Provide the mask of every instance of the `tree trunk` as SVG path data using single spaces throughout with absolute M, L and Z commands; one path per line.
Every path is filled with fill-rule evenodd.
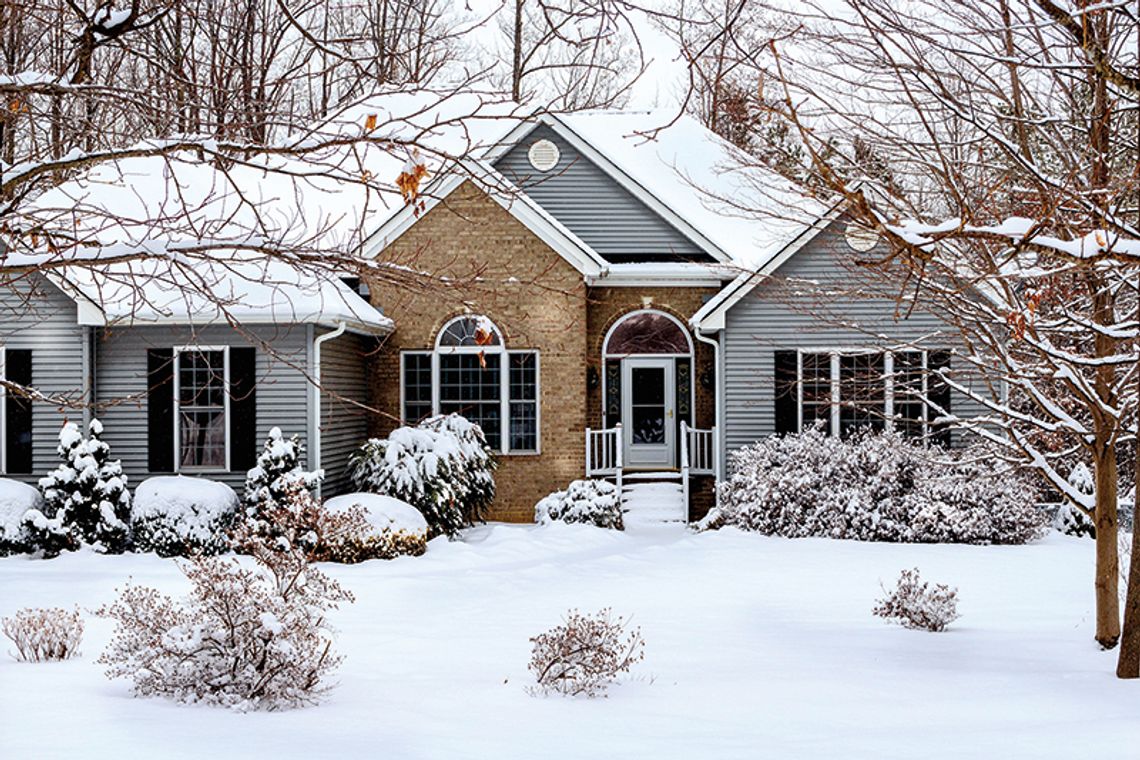
M 512 86 L 512 98 L 516 103 L 521 101 L 522 60 L 524 0 L 515 0 L 515 11 L 513 35 Z
M 1134 479 L 1132 530 L 1130 563 L 1127 580 L 1121 641 L 1116 672 L 1118 678 L 1125 679 L 1140 678 L 1140 531 L 1136 530 L 1140 522 L 1140 446 L 1133 459 Z M 1140 432 L 1140 410 L 1138 410 L 1136 420 Z M 1138 375 L 1137 387 L 1140 391 L 1140 375 Z M 1136 313 L 1140 318 L 1140 303 Z M 1140 280 L 1137 281 L 1138 291 L 1140 293 Z
M 1130 563 L 1124 611 L 1124 620 L 1117 669 L 1117 677 L 1131 679 L 1140 677 L 1140 531 L 1136 530 L 1140 522 L 1140 454 L 1135 459 L 1136 487 L 1134 498 Z
M 1094 515 L 1096 530 L 1096 567 L 1095 580 L 1096 626 L 1095 640 L 1106 650 L 1116 646 L 1120 637 L 1120 617 L 1118 587 L 1119 582 L 1117 494 L 1117 466 L 1115 448 L 1111 445 L 1100 448 L 1096 465 L 1096 503 Z

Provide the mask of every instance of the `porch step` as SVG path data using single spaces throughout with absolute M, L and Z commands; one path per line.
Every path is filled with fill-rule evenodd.
M 661 482 L 630 483 L 622 487 L 622 498 L 623 520 L 626 527 L 646 527 L 665 524 L 682 524 L 688 521 L 688 509 L 684 497 L 684 492 L 680 483 Z
M 680 482 L 682 478 L 682 473 L 678 470 L 662 470 L 640 471 L 625 469 L 623 472 L 623 480 L 628 481 L 638 480 L 641 481 L 675 481 Z

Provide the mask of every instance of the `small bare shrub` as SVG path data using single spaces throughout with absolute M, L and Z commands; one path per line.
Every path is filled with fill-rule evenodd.
M 70 612 L 60 608 L 26 608 L 18 611 L 13 617 L 7 617 L 0 621 L 0 629 L 15 645 L 16 651 L 11 653 L 16 660 L 26 662 L 38 662 L 66 660 L 79 655 L 78 648 L 85 628 L 78 608 Z
M 533 695 L 555 693 L 566 695 L 593 697 L 603 695 L 619 674 L 628 672 L 634 664 L 644 659 L 644 642 L 637 627 L 626 631 L 626 622 L 620 617 L 613 618 L 611 609 L 605 608 L 592 615 L 571 610 L 560 625 L 531 639 L 533 650 L 529 668 L 535 675 L 538 684 L 527 689 Z
M 221 705 L 243 711 L 253 709 L 271 710 L 317 703 L 329 688 L 325 679 L 342 661 L 332 650 L 332 636 L 325 612 L 353 599 L 350 593 L 309 564 L 321 539 L 303 520 L 276 525 L 275 536 L 264 536 L 255 526 L 239 527 L 235 540 L 258 563 L 258 568 L 243 568 L 237 559 L 197 558 L 180 565 L 193 587 L 186 601 L 175 600 L 149 587 L 127 586 L 116 601 L 97 612 L 118 622 L 113 639 L 98 661 L 107 666 L 107 676 L 132 678 L 135 693 L 142 696 L 164 696 L 178 701 Z
M 916 568 L 912 570 L 903 570 L 898 580 L 895 590 L 888 592 L 886 597 L 877 601 L 873 614 L 882 618 L 895 621 L 908 628 L 940 632 L 960 616 L 957 611 L 957 590 L 942 584 L 931 585 L 920 580 L 919 572 Z

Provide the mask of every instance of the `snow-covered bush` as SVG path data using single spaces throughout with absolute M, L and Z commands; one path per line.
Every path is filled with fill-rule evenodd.
M 538 524 L 547 524 L 555 520 L 569 523 L 588 523 L 602 528 L 623 529 L 622 514 L 619 496 L 616 486 L 606 480 L 587 479 L 572 481 L 565 491 L 557 491 L 540 500 L 535 508 L 535 519 Z
M 78 655 L 84 627 L 78 608 L 72 611 L 56 608 L 26 608 L 20 610 L 12 617 L 4 617 L 0 623 L 0 631 L 15 644 L 15 651 L 11 653 L 14 658 L 23 662 L 38 662 L 66 660 Z
M 343 495 L 326 500 L 323 508 L 331 515 L 342 515 L 354 509 L 361 509 L 367 525 L 359 533 L 342 536 L 334 542 L 327 540 L 318 553 L 320 561 L 353 563 L 371 559 L 390 559 L 400 556 L 420 556 L 426 551 L 428 525 L 420 512 L 410 505 L 392 497 L 361 492 Z
M 423 514 L 433 535 L 442 534 L 453 536 L 462 528 L 479 518 L 494 496 L 493 471 L 497 465 L 478 427 L 455 415 L 428 419 L 416 427 L 401 427 L 392 431 L 386 439 L 370 439 L 352 457 L 350 475 L 357 490 L 390 496 L 413 505 Z
M 592 615 L 570 610 L 562 624 L 530 639 L 533 646 L 531 659 L 528 668 L 535 676 L 537 684 L 529 688 L 531 694 L 557 694 L 592 697 L 602 695 L 620 674 L 628 672 L 633 665 L 644 659 L 644 642 L 637 627 L 629 630 L 621 617 L 614 618 L 610 609 L 606 608 Z
M 496 491 L 494 477 L 498 463 L 480 427 L 458 414 L 437 415 L 421 422 L 418 427 L 442 434 L 451 434 L 459 443 L 459 454 L 464 474 L 462 499 L 465 518 L 468 524 L 485 521 L 487 512 L 494 500 Z
M 229 549 L 228 533 L 238 507 L 238 496 L 228 485 L 207 479 L 178 476 L 159 476 L 145 480 L 136 488 L 131 513 L 131 525 L 134 549 L 143 552 L 152 551 L 163 557 L 180 556 L 217 555 Z
M 774 436 L 735 452 L 730 459 L 730 478 L 719 486 L 720 504 L 700 526 L 706 528 L 731 525 L 768 534 L 795 537 L 815 536 L 893 542 L 957 542 L 1007 544 L 1025 543 L 1042 535 L 1048 519 L 1038 507 L 1035 482 L 982 451 L 955 452 L 921 446 L 893 432 L 864 432 L 843 440 L 814 429 L 798 435 Z
M 130 495 L 120 461 L 110 459 L 109 445 L 100 438 L 103 428 L 99 420 L 92 420 L 89 426 L 89 436 L 85 439 L 76 423 L 66 423 L 60 432 L 57 450 L 62 463 L 38 483 L 44 498 L 43 509 L 29 511 L 24 517 L 31 544 L 47 557 L 56 556 L 62 551 L 76 548 L 81 544 L 90 544 L 97 552 L 120 553 L 126 550 L 129 541 Z
M 279 427 L 273 427 L 258 457 L 256 465 L 248 471 L 242 497 L 242 511 L 239 517 L 239 522 L 248 522 L 267 535 L 273 535 L 275 529 L 264 513 L 269 510 L 294 488 L 300 487 L 311 491 L 317 487 L 324 477 L 323 471 L 307 471 L 299 464 L 304 451 L 298 434 L 286 439 Z
M 128 585 L 114 602 L 97 612 L 117 622 L 113 638 L 99 659 L 109 677 L 131 678 L 136 695 L 161 696 L 181 702 L 221 705 L 239 710 L 288 708 L 317 703 L 330 687 L 326 679 L 343 659 L 334 653 L 327 612 L 353 596 L 310 564 L 311 537 L 302 533 L 303 527 L 285 526 L 275 538 L 267 538 L 246 525 L 236 527 L 241 543 L 257 562 L 257 568 L 243 567 L 237 558 L 196 558 L 179 565 L 193 586 L 187 599 L 176 600 L 152 588 Z M 302 486 L 293 491 L 312 497 Z
M 957 611 L 957 590 L 942 584 L 932 585 L 920 579 L 919 569 L 903 570 L 894 590 L 887 592 L 885 597 L 878 600 L 873 610 L 873 615 L 897 622 L 907 628 L 941 632 L 952 622 L 960 617 Z
M 0 478 L 0 556 L 31 551 L 28 532 L 24 520 L 25 515 L 34 510 L 42 515 L 43 499 L 37 488 L 14 480 Z
M 1066 499 L 1061 504 L 1054 516 L 1053 525 L 1055 529 L 1067 535 L 1095 537 L 1096 531 L 1092 518 L 1079 507 Z M 1095 490 L 1093 476 L 1088 467 L 1083 463 L 1078 462 L 1073 468 L 1068 478 L 1069 483 L 1082 493 L 1092 495 Z

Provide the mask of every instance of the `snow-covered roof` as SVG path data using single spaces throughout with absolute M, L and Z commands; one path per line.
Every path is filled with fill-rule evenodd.
M 213 324 L 317 324 L 332 327 L 344 323 L 350 331 L 367 334 L 384 334 L 394 329 L 394 324 L 335 274 L 299 269 L 283 261 L 259 256 L 241 255 L 228 259 L 194 259 L 183 263 L 164 259 L 143 259 L 100 267 L 73 267 L 54 271 L 49 278 L 77 302 L 80 325 Z
M 450 157 L 466 156 L 464 161 L 435 160 L 428 168 L 434 181 L 424 189 L 429 206 L 458 186 L 444 174 L 473 180 L 505 198 L 522 193 L 491 167 L 491 163 L 539 124 L 548 124 L 617 182 L 676 227 L 717 261 L 750 269 L 775 254 L 823 212 L 821 204 L 802 195 L 789 181 L 766 169 L 687 115 L 678 116 L 674 111 L 633 111 L 593 110 L 562 114 L 539 113 L 524 106 L 468 100 L 460 94 L 447 104 L 450 121 L 440 109 L 427 109 L 406 121 L 407 134 L 431 152 Z M 394 208 L 389 215 L 379 214 L 374 231 L 362 250 L 373 257 L 419 217 L 402 208 Z M 386 113 L 408 111 L 408 93 L 376 95 L 366 106 Z M 552 219 L 545 212 L 531 216 L 549 218 L 533 220 L 549 226 Z M 483 103 L 473 117 L 463 115 L 475 103 Z M 591 251 L 591 259 L 605 260 Z M 395 107 L 386 102 L 396 96 Z M 345 117 L 350 123 L 358 114 Z
M 390 330 L 392 323 L 334 277 L 327 260 L 356 255 L 367 232 L 406 206 L 396 180 L 412 161 L 425 164 L 432 173 L 447 173 L 473 151 L 481 151 L 517 126 L 519 105 L 487 93 L 386 90 L 347 106 L 313 127 L 291 134 L 271 146 L 279 151 L 224 165 L 207 155 L 189 151 L 97 163 L 91 170 L 38 196 L 14 222 L 57 232 L 77 242 L 63 250 L 8 250 L 5 265 L 26 266 L 64 258 L 77 264 L 53 275 L 66 291 L 86 301 L 90 323 L 209 322 L 230 318 L 250 322 L 286 321 L 334 323 L 342 320 L 370 332 Z M 156 147 L 159 143 L 141 143 L 138 148 Z
M 552 126 L 578 146 L 597 153 L 591 157 L 604 168 L 618 171 L 616 179 L 639 198 L 664 211 L 663 215 L 718 259 L 749 268 L 759 265 L 785 246 L 824 211 L 823 207 L 797 190 L 791 182 L 766 169 L 688 115 L 677 116 L 674 111 L 627 111 L 599 110 L 551 116 Z

